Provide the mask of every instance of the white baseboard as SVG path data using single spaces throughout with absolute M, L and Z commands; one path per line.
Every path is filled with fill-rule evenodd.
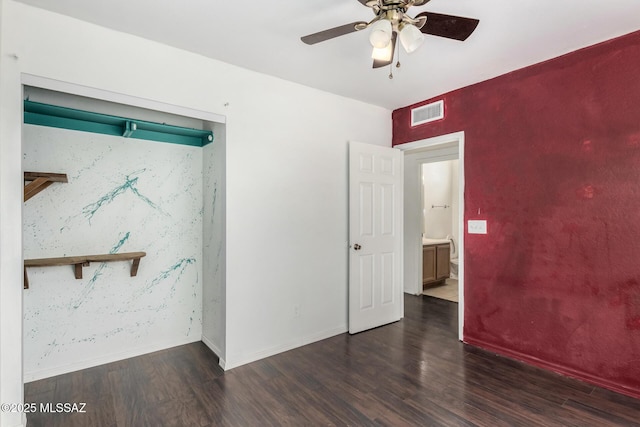
M 215 345 L 213 341 L 204 335 L 202 335 L 202 341 L 212 352 L 218 356 L 219 360 L 219 365 L 224 371 L 226 363 L 223 357 L 222 358 L 223 352 L 217 345 Z
M 233 362 L 227 363 L 224 369 L 228 370 L 268 357 L 325 339 L 348 332 L 348 329 L 346 325 L 341 325 L 341 326 L 316 333 L 299 339 L 294 342 L 278 346 L 252 353 L 253 354 L 239 356 L 237 360 L 230 358 Z
M 151 345 L 132 348 L 125 351 L 109 354 L 96 358 L 84 360 L 68 364 L 40 370 L 25 372 L 23 377 L 25 383 L 64 374 L 101 365 L 138 356 L 149 353 L 199 341 L 201 339 L 192 337 L 184 340 L 175 340 L 157 343 Z
M 323 331 L 303 338 L 303 345 L 309 344 L 339 335 L 347 332 L 348 328 L 346 324 L 345 325 L 341 325 L 335 328 Z
M 177 340 L 159 343 L 147 346 L 137 347 L 121 352 L 114 353 L 91 359 L 85 360 L 41 370 L 36 370 L 24 373 L 24 383 L 64 374 L 101 365 L 166 349 L 199 341 L 200 340 L 191 338 L 184 340 Z M 347 325 L 342 325 L 337 327 L 306 336 L 293 342 L 252 353 L 239 358 L 230 364 L 221 356 L 224 352 L 210 339 L 202 334 L 201 341 L 219 357 L 219 365 L 224 371 L 271 356 L 347 332 Z
M 219 366 L 224 370 L 226 370 L 226 363 L 225 359 L 221 358 L 219 358 Z

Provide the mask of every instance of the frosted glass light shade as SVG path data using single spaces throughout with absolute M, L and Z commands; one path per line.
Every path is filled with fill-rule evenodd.
M 371 30 L 369 39 L 372 46 L 379 49 L 384 48 L 389 45 L 392 35 L 392 27 L 391 22 L 385 19 L 377 21 L 371 25 Z
M 399 35 L 401 44 L 407 53 L 411 53 L 421 46 L 424 41 L 424 34 L 415 26 L 410 24 L 406 24 L 401 30 Z
M 374 46 L 372 53 L 372 59 L 383 61 L 390 61 L 392 60 L 393 50 L 393 45 L 392 43 L 388 43 L 386 47 L 382 48 L 375 48 Z

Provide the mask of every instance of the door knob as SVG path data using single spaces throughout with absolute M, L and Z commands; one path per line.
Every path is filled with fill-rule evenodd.
M 356 250 L 356 251 L 361 249 L 361 245 L 357 244 L 354 244 L 354 250 Z

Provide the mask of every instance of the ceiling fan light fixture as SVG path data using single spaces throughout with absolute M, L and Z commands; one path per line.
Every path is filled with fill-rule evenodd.
M 388 43 L 387 47 L 381 48 L 373 48 L 372 55 L 372 59 L 382 61 L 392 61 L 393 51 L 393 43 Z
M 377 21 L 371 25 L 371 30 L 369 38 L 370 43 L 374 48 L 381 49 L 387 47 L 390 43 L 392 36 L 392 27 L 391 22 L 385 19 Z
M 415 25 L 409 24 L 405 24 L 399 33 L 400 41 L 403 47 L 407 53 L 412 53 L 420 47 L 424 41 L 424 35 Z

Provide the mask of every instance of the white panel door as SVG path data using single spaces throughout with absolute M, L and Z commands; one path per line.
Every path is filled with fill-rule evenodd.
M 400 150 L 355 142 L 349 142 L 349 231 L 350 235 L 349 264 L 349 332 L 352 334 L 399 320 L 403 315 L 402 253 L 403 223 L 403 155 Z

